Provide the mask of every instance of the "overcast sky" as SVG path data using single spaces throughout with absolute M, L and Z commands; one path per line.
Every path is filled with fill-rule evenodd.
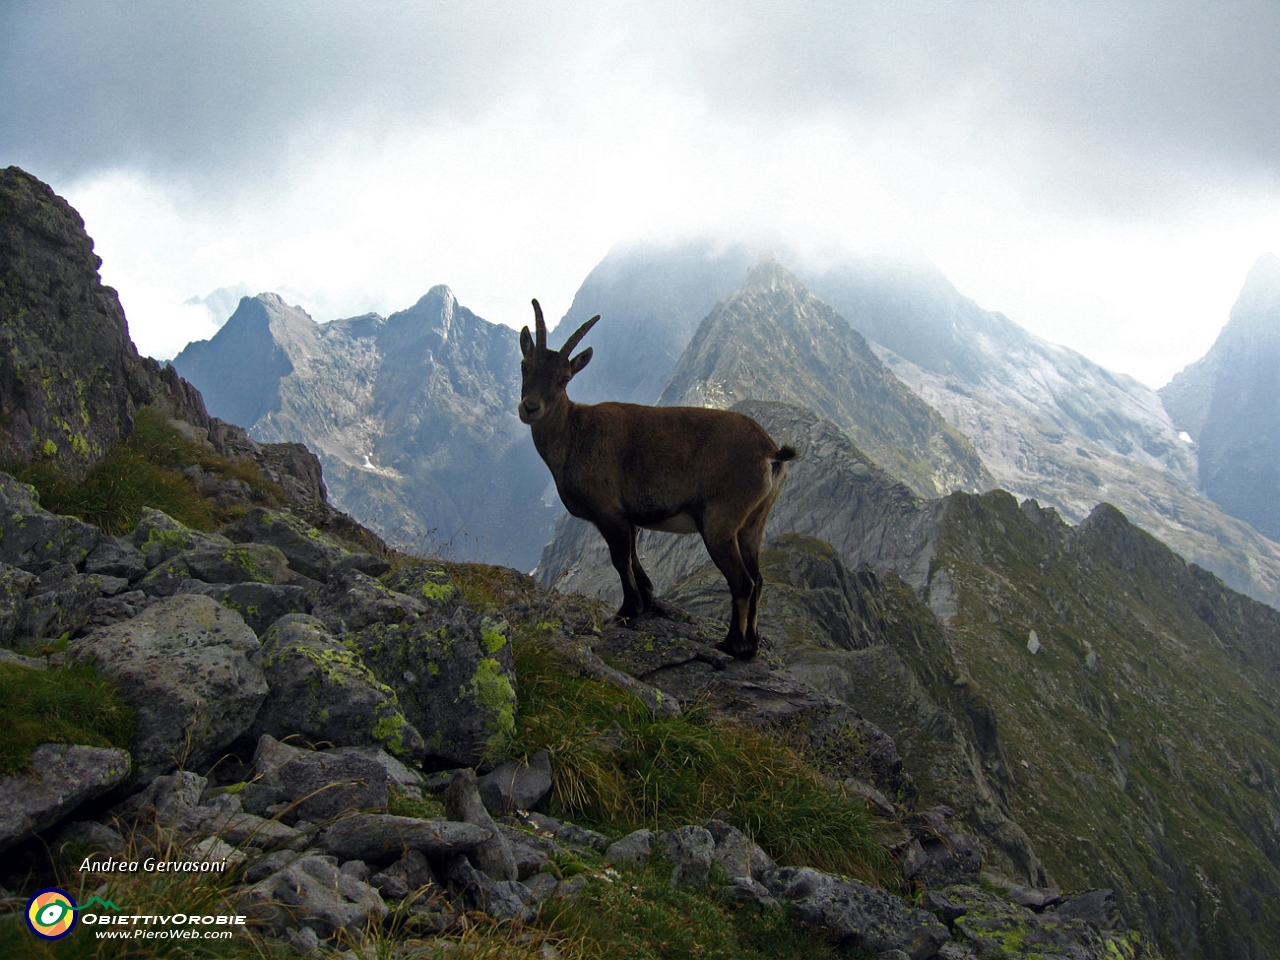
M 0 0 L 0 165 L 16 164 L 48 182 L 83 214 L 141 351 L 164 359 L 216 330 L 208 309 L 183 303 L 223 288 L 279 292 L 320 319 L 406 308 L 436 283 L 448 283 L 464 304 L 490 321 L 524 325 L 534 295 L 558 318 L 591 268 L 618 242 L 710 232 L 777 231 L 814 256 L 888 248 L 916 250 L 937 264 L 966 296 L 1111 368 L 1158 387 L 1213 343 L 1253 261 L 1280 246 L 1280 3 L 1260 2 L 820 2 L 584 3 L 91 0 Z

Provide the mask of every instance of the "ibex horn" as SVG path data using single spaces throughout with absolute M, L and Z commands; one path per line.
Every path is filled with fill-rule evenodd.
M 537 299 L 536 298 L 531 301 L 535 315 L 536 347 L 542 349 L 546 349 L 546 336 L 547 332 L 542 311 Z
M 600 319 L 600 315 L 596 315 L 585 323 L 573 334 L 566 341 L 560 350 L 560 353 L 567 358 L 590 329 Z

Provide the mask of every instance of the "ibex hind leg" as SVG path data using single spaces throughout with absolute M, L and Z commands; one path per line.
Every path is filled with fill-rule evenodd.
M 638 556 L 637 543 L 640 528 L 633 527 L 631 532 L 630 563 L 632 573 L 641 597 L 642 611 L 651 608 L 654 603 L 654 591 L 652 582 L 642 567 Z
M 766 520 L 777 494 L 775 490 L 751 515 L 737 537 L 739 552 L 752 582 L 744 631 L 747 646 L 754 652 L 758 649 L 761 639 L 758 632 L 758 614 L 763 585 L 763 578 L 759 563 L 761 541 Z
M 726 579 L 732 597 L 728 630 L 725 638 L 717 647 L 739 659 L 748 660 L 755 656 L 757 644 L 753 632 L 749 630 L 752 593 L 754 589 L 754 581 L 741 555 L 736 534 L 730 534 L 721 538 L 704 537 L 709 554 Z

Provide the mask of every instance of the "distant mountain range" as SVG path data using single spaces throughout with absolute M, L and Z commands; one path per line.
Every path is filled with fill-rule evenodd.
M 592 330 L 593 364 L 570 388 L 579 402 L 619 399 L 641 402 L 730 404 L 746 397 L 794 402 L 832 418 L 879 464 L 924 496 L 1002 486 L 1020 497 L 1032 497 L 1076 523 L 1104 500 L 1235 588 L 1280 605 L 1280 547 L 1247 523 L 1273 505 L 1280 427 L 1246 431 L 1228 444 L 1230 423 L 1267 423 L 1267 416 L 1190 415 L 1178 396 L 1208 396 L 1205 371 L 1232 366 L 1222 348 L 1165 389 L 1163 396 L 1185 421 L 1174 422 L 1157 392 L 1032 335 L 1002 315 L 982 310 L 928 264 L 856 258 L 818 270 L 782 271 L 792 278 L 767 294 L 748 276 L 757 255 L 747 244 L 701 241 L 668 247 L 632 245 L 613 251 L 590 273 L 550 340 L 554 344 L 596 312 L 605 318 Z M 518 354 L 513 330 L 477 318 L 438 286 L 414 307 L 385 319 L 373 315 L 320 325 L 269 293 L 246 300 L 212 340 L 187 347 L 173 362 L 179 373 L 202 388 L 212 413 L 247 424 L 262 440 L 300 439 L 320 454 L 335 502 L 399 543 L 530 569 L 551 536 L 557 505 L 548 476 L 515 418 Z M 1196 489 L 1231 487 L 1255 491 L 1253 513 L 1240 506 L 1232 516 Z M 1231 402 L 1266 404 L 1266 363 L 1255 332 L 1242 356 L 1258 355 L 1254 394 Z M 1249 293 L 1248 316 L 1274 317 L 1265 295 Z M 1257 467 L 1231 471 L 1242 450 L 1252 451 Z M 1234 320 L 1223 342 L 1239 341 Z M 1217 409 L 1228 409 L 1226 386 Z M 1225 375 L 1231 388 L 1246 381 Z
M 525 569 L 532 568 L 557 512 L 539 499 L 549 479 L 515 413 L 519 390 L 519 355 L 515 331 L 480 319 L 459 304 L 449 288 L 437 285 L 411 308 L 384 318 L 373 314 L 320 325 L 272 293 L 242 299 L 235 313 L 211 340 L 191 344 L 172 361 L 177 371 L 201 388 L 209 408 L 224 418 L 247 424 L 252 436 L 263 441 L 290 439 L 305 442 L 320 458 L 332 500 L 394 542 L 419 552 L 484 559 Z

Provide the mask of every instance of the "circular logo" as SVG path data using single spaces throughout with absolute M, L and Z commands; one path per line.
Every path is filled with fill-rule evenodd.
M 33 933 L 42 939 L 57 940 L 69 934 L 76 924 L 76 904 L 69 894 L 59 888 L 46 888 L 36 893 L 29 901 L 26 914 L 28 924 Z

